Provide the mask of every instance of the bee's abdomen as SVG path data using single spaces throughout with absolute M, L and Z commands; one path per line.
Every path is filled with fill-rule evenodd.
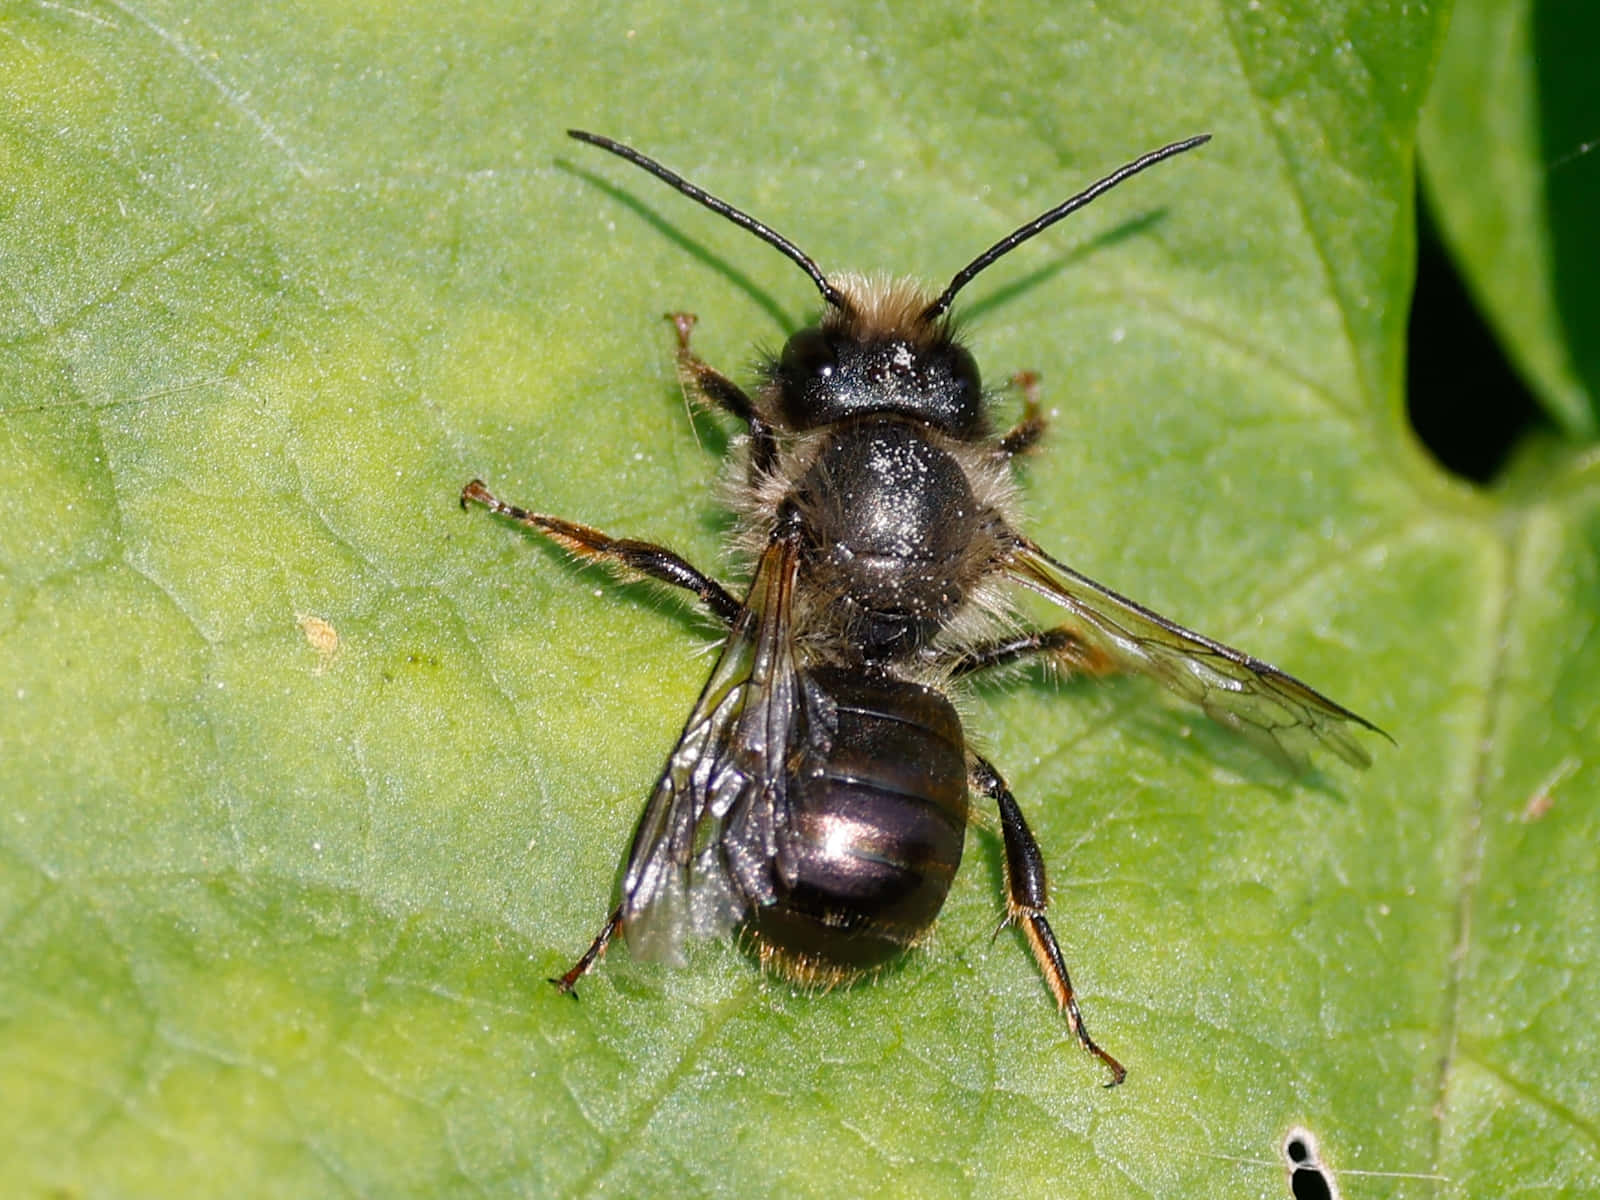
M 961 860 L 967 816 L 966 766 L 962 728 L 952 704 L 937 692 L 902 680 L 835 669 L 818 669 L 809 680 L 831 703 L 836 722 L 831 737 L 800 754 L 790 788 L 795 877 L 791 886 L 780 885 L 777 901 L 755 912 L 748 926 L 766 965 L 801 982 L 825 985 L 844 981 L 897 955 L 927 931 L 941 909 Z

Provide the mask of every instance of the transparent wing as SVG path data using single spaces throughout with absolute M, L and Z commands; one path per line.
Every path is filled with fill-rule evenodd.
M 1370 722 L 1270 664 L 1184 628 L 1153 611 L 1106 588 L 1050 557 L 1032 542 L 1019 538 L 1006 568 L 1013 579 L 1066 609 L 1075 618 L 1074 629 L 1094 651 L 1107 657 L 1108 667 L 1153 677 L 1175 693 L 1195 703 L 1216 721 L 1245 733 L 1295 765 L 1304 765 L 1311 745 L 1319 743 L 1355 767 L 1370 766 L 1371 756 L 1353 735 L 1358 728 L 1389 736 Z
M 725 936 L 756 906 L 773 900 L 773 869 L 782 870 L 789 857 L 785 760 L 799 717 L 800 702 L 789 620 L 798 553 L 792 538 L 778 538 L 763 553 L 743 609 L 645 807 L 630 850 L 622 882 L 622 926 L 631 950 L 640 957 L 682 964 L 685 937 L 706 938 Z

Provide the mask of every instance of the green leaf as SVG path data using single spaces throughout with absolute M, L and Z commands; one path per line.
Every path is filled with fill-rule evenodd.
M 1596 467 L 1581 445 L 1546 442 L 1511 488 L 1480 495 L 1439 476 L 1406 432 L 1400 380 L 1412 256 L 1412 145 L 1444 14 L 1422 3 L 961 7 L 624 8 L 127 6 L 12 6 L 0 20 L 0 747 L 6 803 L 0 809 L 0 1162 L 14 1194 L 817 1194 L 1283 1196 L 1282 1135 L 1304 1124 L 1335 1168 L 1445 1174 L 1452 1183 L 1370 1180 L 1377 1195 L 1581 1190 L 1597 1173 L 1595 733 L 1600 722 Z M 732 946 L 702 945 L 681 972 L 611 954 L 573 1003 L 547 986 L 597 931 L 636 814 L 706 671 L 713 627 L 670 598 L 613 583 L 455 499 L 473 475 L 514 501 L 670 546 L 732 580 L 714 484 L 726 435 L 684 418 L 663 311 L 693 308 L 699 352 L 735 373 L 809 317 L 815 292 L 784 259 L 628 166 L 561 137 L 574 124 L 626 139 L 785 232 L 826 268 L 947 276 L 999 235 L 1144 149 L 1201 130 L 1216 140 L 1131 182 L 990 270 L 962 298 L 987 379 L 1038 370 L 1053 428 L 1020 473 L 1031 534 L 1074 566 L 1186 623 L 1276 661 L 1394 733 L 1370 771 L 1293 775 L 1134 680 L 982 687 L 968 708 L 973 739 L 1008 774 L 1052 869 L 1055 920 L 1092 1031 L 1130 1070 L 1117 1090 L 1074 1044 L 1014 932 L 991 939 L 1003 882 L 997 837 L 980 827 L 934 938 L 875 981 L 817 996 L 771 981 Z

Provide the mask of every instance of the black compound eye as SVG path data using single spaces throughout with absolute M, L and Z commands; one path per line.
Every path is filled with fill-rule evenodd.
M 947 431 L 959 436 L 969 436 L 981 430 L 983 419 L 983 404 L 979 369 L 972 355 L 962 345 L 951 343 L 943 349 L 936 372 L 930 380 L 926 402 L 926 417 Z
M 964 401 L 974 405 L 981 394 L 981 380 L 978 366 L 972 354 L 961 345 L 957 344 L 950 347 L 950 370 L 955 383 Z
M 800 330 L 788 339 L 781 354 L 781 369 L 786 378 L 796 383 L 815 378 L 827 379 L 837 364 L 837 356 L 830 340 L 816 326 Z

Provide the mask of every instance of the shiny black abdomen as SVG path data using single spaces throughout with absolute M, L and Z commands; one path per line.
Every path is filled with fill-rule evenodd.
M 822 667 L 807 674 L 807 685 L 831 712 L 832 734 L 827 743 L 812 730 L 812 745 L 798 760 L 789 793 L 799 849 L 796 878 L 771 905 L 758 909 L 747 925 L 765 960 L 804 983 L 835 983 L 883 963 L 916 941 L 931 925 L 943 905 L 962 856 L 968 804 L 964 741 L 959 719 L 948 699 L 934 690 L 876 673 Z

